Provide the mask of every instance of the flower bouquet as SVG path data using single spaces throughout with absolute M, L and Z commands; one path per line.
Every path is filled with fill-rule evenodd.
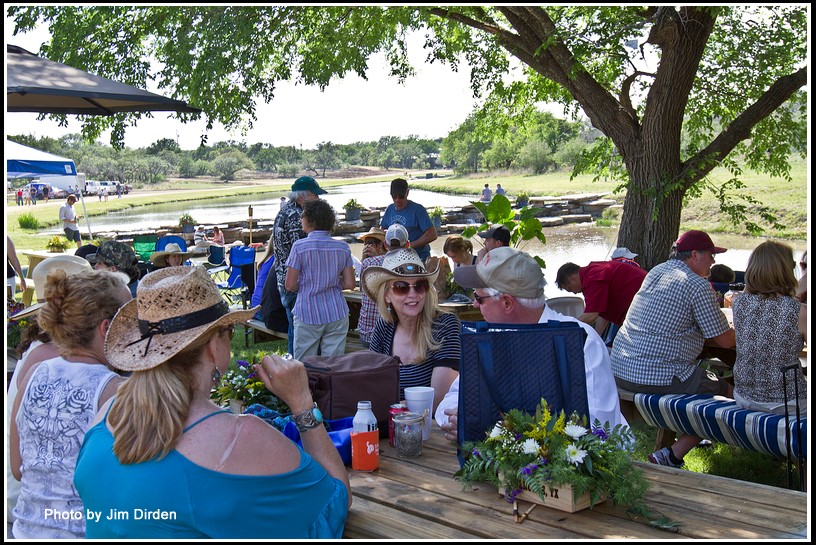
M 483 442 L 467 442 L 464 446 L 466 461 L 456 475 L 467 487 L 477 480 L 497 485 L 509 503 L 514 503 L 519 495 L 526 491 L 532 492 L 542 504 L 570 511 L 591 507 L 609 497 L 616 503 L 645 512 L 643 498 L 649 486 L 640 470 L 632 464 L 629 450 L 634 444 L 634 436 L 627 426 L 618 425 L 613 430 L 603 426 L 596 420 L 595 425 L 587 427 L 583 418 L 575 414 L 567 418 L 563 412 L 554 416 L 548 408 L 543 398 L 534 416 L 516 409 L 505 413 Z M 563 498 L 570 490 L 574 499 L 565 506 L 558 505 L 559 489 Z M 589 495 L 582 506 L 578 498 Z
M 210 397 L 223 406 L 227 406 L 232 402 L 237 402 L 242 406 L 247 408 L 254 404 L 258 404 L 280 413 L 289 413 L 290 411 L 286 404 L 269 391 L 255 372 L 251 363 L 243 360 L 237 360 L 234 366 L 230 367 L 222 376 L 220 381 L 213 389 Z

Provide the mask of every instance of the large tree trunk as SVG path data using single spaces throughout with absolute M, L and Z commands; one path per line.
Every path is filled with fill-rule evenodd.
M 619 230 L 617 244 L 627 248 L 638 254 L 637 260 L 645 269 L 650 269 L 668 258 L 672 245 L 676 239 L 679 228 L 684 190 L 675 190 L 659 202 L 652 197 L 641 192 L 629 190 L 625 198 L 623 214 Z M 657 213 L 656 219 L 652 216 L 655 209 Z

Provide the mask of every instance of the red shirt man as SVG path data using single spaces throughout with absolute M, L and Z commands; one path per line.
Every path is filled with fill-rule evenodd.
M 590 262 L 585 268 L 571 263 L 565 263 L 558 271 L 556 284 L 560 289 L 574 293 L 583 293 L 585 301 L 585 309 L 579 320 L 589 323 L 595 322 L 599 316 L 607 321 L 619 326 L 623 323 L 633 298 L 640 288 L 647 273 L 644 269 L 619 261 L 603 261 L 599 262 Z

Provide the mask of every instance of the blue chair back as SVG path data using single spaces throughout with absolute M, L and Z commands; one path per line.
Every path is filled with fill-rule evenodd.
M 253 247 L 245 246 L 235 246 L 230 251 L 230 255 L 229 259 L 231 267 L 240 267 L 241 265 L 254 264 L 256 259 L 256 252 Z
M 208 248 L 208 263 L 216 265 L 223 265 L 225 262 L 225 247 L 217 245 L 210 245 Z
M 156 244 L 156 251 L 163 251 L 168 243 L 176 243 L 180 247 L 183 252 L 187 252 L 187 244 L 184 238 L 176 235 L 166 235 L 159 238 Z

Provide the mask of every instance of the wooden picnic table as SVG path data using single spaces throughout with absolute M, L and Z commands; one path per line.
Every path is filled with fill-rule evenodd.
M 453 476 L 459 467 L 454 447 L 435 425 L 430 440 L 424 443 L 422 456 L 401 460 L 386 439 L 380 442 L 380 468 L 374 472 L 361 472 L 349 470 L 353 500 L 343 537 L 365 539 L 607 539 L 806 539 L 809 533 L 807 497 L 806 493 L 638 462 L 652 487 L 646 496 L 648 508 L 679 523 L 677 534 L 659 529 L 630 518 L 622 507 L 614 506 L 611 501 L 572 514 L 539 505 L 520 523 L 515 523 L 511 507 L 492 485 L 480 484 L 467 492 Z M 531 504 L 520 500 L 519 512 L 526 511 Z

